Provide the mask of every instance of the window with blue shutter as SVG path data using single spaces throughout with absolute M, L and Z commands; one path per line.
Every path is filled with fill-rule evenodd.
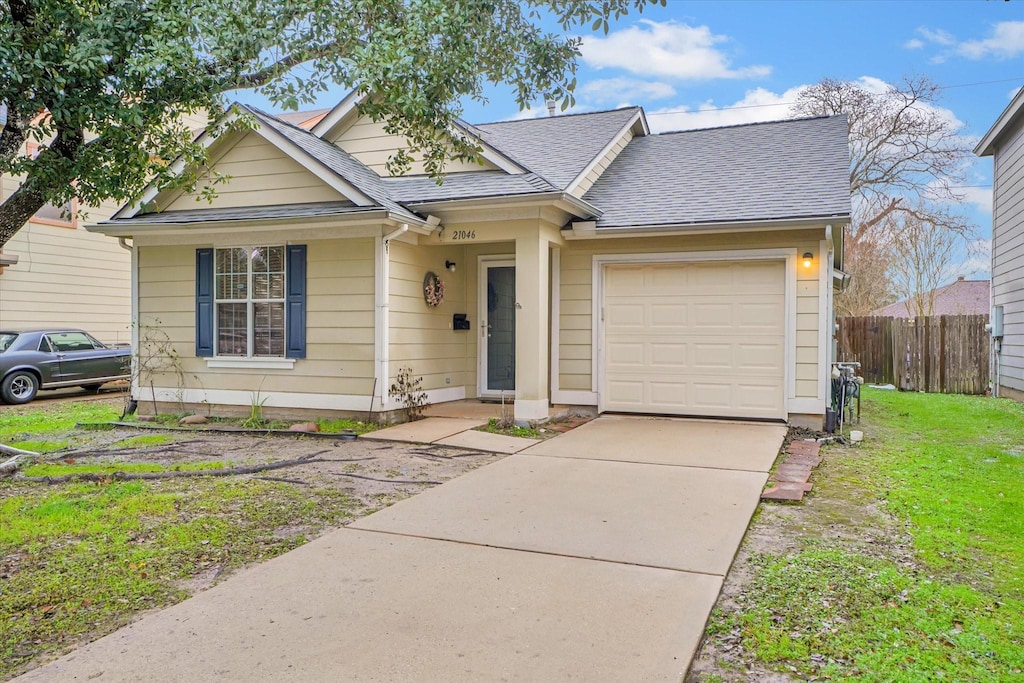
M 288 245 L 287 252 L 286 277 L 287 281 L 286 311 L 286 358 L 306 358 L 306 245 Z
M 226 357 L 271 357 L 305 358 L 306 245 L 265 246 L 196 249 L 196 355 Z
M 195 343 L 196 355 L 202 357 L 214 356 L 214 250 L 210 248 L 196 249 L 196 321 L 195 326 L 196 338 Z

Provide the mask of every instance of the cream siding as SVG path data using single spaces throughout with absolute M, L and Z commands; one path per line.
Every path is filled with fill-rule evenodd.
M 194 192 L 179 195 L 171 199 L 164 210 L 171 211 L 206 208 L 226 208 L 334 201 L 343 201 L 345 198 L 279 149 L 254 132 L 248 132 L 213 164 L 216 173 L 230 177 L 227 181 L 212 185 L 217 196 L 210 203 L 201 195 L 202 189 L 209 185 L 210 181 L 201 182 Z
M 632 139 L 633 135 L 632 130 L 628 130 L 601 159 L 596 165 L 580 182 L 572 191 L 573 196 L 583 197 L 587 192 Z
M 1024 393 L 1024 288 L 1021 284 L 1024 279 L 1024 117 L 1002 132 L 1004 138 L 994 155 L 992 267 L 992 304 L 1004 308 L 1004 335 L 999 362 L 999 385 Z
M 465 250 L 461 247 L 425 247 L 394 241 L 390 245 L 389 315 L 390 319 L 389 386 L 402 366 L 408 366 L 416 377 L 423 377 L 423 390 L 441 389 L 464 386 L 468 383 L 470 345 L 475 341 L 473 331 L 456 331 L 452 329 L 452 313 L 467 313 L 466 274 L 470 269 L 464 258 Z M 427 272 L 434 272 L 446 284 L 445 301 L 437 307 L 429 307 L 424 298 L 424 280 Z M 455 274 L 445 269 L 445 260 L 457 262 Z
M 143 364 L 162 366 L 165 371 L 141 377 L 141 387 L 183 388 L 201 390 L 230 390 L 367 396 L 367 405 L 373 388 L 374 368 L 374 243 L 372 239 L 306 240 L 307 250 L 307 358 L 297 360 L 292 369 L 259 369 L 209 368 L 205 358 L 195 357 L 195 246 L 139 246 L 139 277 L 140 345 L 151 350 L 143 352 Z M 174 371 L 170 359 L 153 359 L 153 351 L 163 340 L 180 357 L 181 377 Z M 286 243 L 287 233 L 281 233 L 277 241 L 261 236 L 261 243 Z
M 818 398 L 818 319 L 819 291 L 818 268 L 820 258 L 818 246 L 821 235 L 819 231 L 791 231 L 650 238 L 626 238 L 570 243 L 561 250 L 559 329 L 559 390 L 592 391 L 592 287 L 593 257 L 598 254 L 721 251 L 748 249 L 791 248 L 799 255 L 807 251 L 815 254 L 814 264 L 807 270 L 799 262 L 797 267 L 796 336 L 796 398 Z
M 400 136 L 387 133 L 383 122 L 374 122 L 367 117 L 358 117 L 352 125 L 346 128 L 330 141 L 347 152 L 381 176 L 390 176 L 386 168 L 386 161 L 397 151 L 408 147 L 408 141 Z M 497 170 L 496 166 L 486 161 L 481 164 L 465 161 L 451 160 L 445 163 L 445 173 L 454 173 L 487 170 Z M 417 175 L 426 173 L 420 154 L 411 154 L 413 162 L 408 175 Z

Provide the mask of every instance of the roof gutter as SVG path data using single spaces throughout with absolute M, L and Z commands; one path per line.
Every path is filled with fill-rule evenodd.
M 508 195 L 495 195 L 484 197 L 415 202 L 402 202 L 406 206 L 415 210 L 425 209 L 429 208 L 438 211 L 445 209 L 470 209 L 480 206 L 497 207 L 505 205 L 523 205 L 555 203 L 568 212 L 582 218 L 599 218 L 604 212 L 591 203 L 563 191 L 549 191 L 547 192 Z
M 572 222 L 569 228 L 561 230 L 563 237 L 568 240 L 620 238 L 651 236 L 668 236 L 701 234 L 727 231 L 753 232 L 760 231 L 776 231 L 782 229 L 800 229 L 821 227 L 832 221 L 849 219 L 849 215 L 841 216 L 828 216 L 720 222 L 670 224 L 654 226 L 639 226 L 604 228 L 597 228 L 597 221 L 580 221 Z

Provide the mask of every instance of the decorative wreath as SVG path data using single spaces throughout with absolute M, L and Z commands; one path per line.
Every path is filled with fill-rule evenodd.
M 424 282 L 424 297 L 427 304 L 432 307 L 436 307 L 443 303 L 445 294 L 445 283 L 433 272 L 428 272 L 425 277 Z

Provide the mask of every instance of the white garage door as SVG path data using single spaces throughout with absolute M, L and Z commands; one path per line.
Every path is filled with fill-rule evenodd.
M 666 414 L 758 418 L 784 418 L 785 266 L 784 261 L 747 261 L 739 262 L 667 263 L 607 265 L 604 272 L 603 368 L 601 392 L 604 410 Z

